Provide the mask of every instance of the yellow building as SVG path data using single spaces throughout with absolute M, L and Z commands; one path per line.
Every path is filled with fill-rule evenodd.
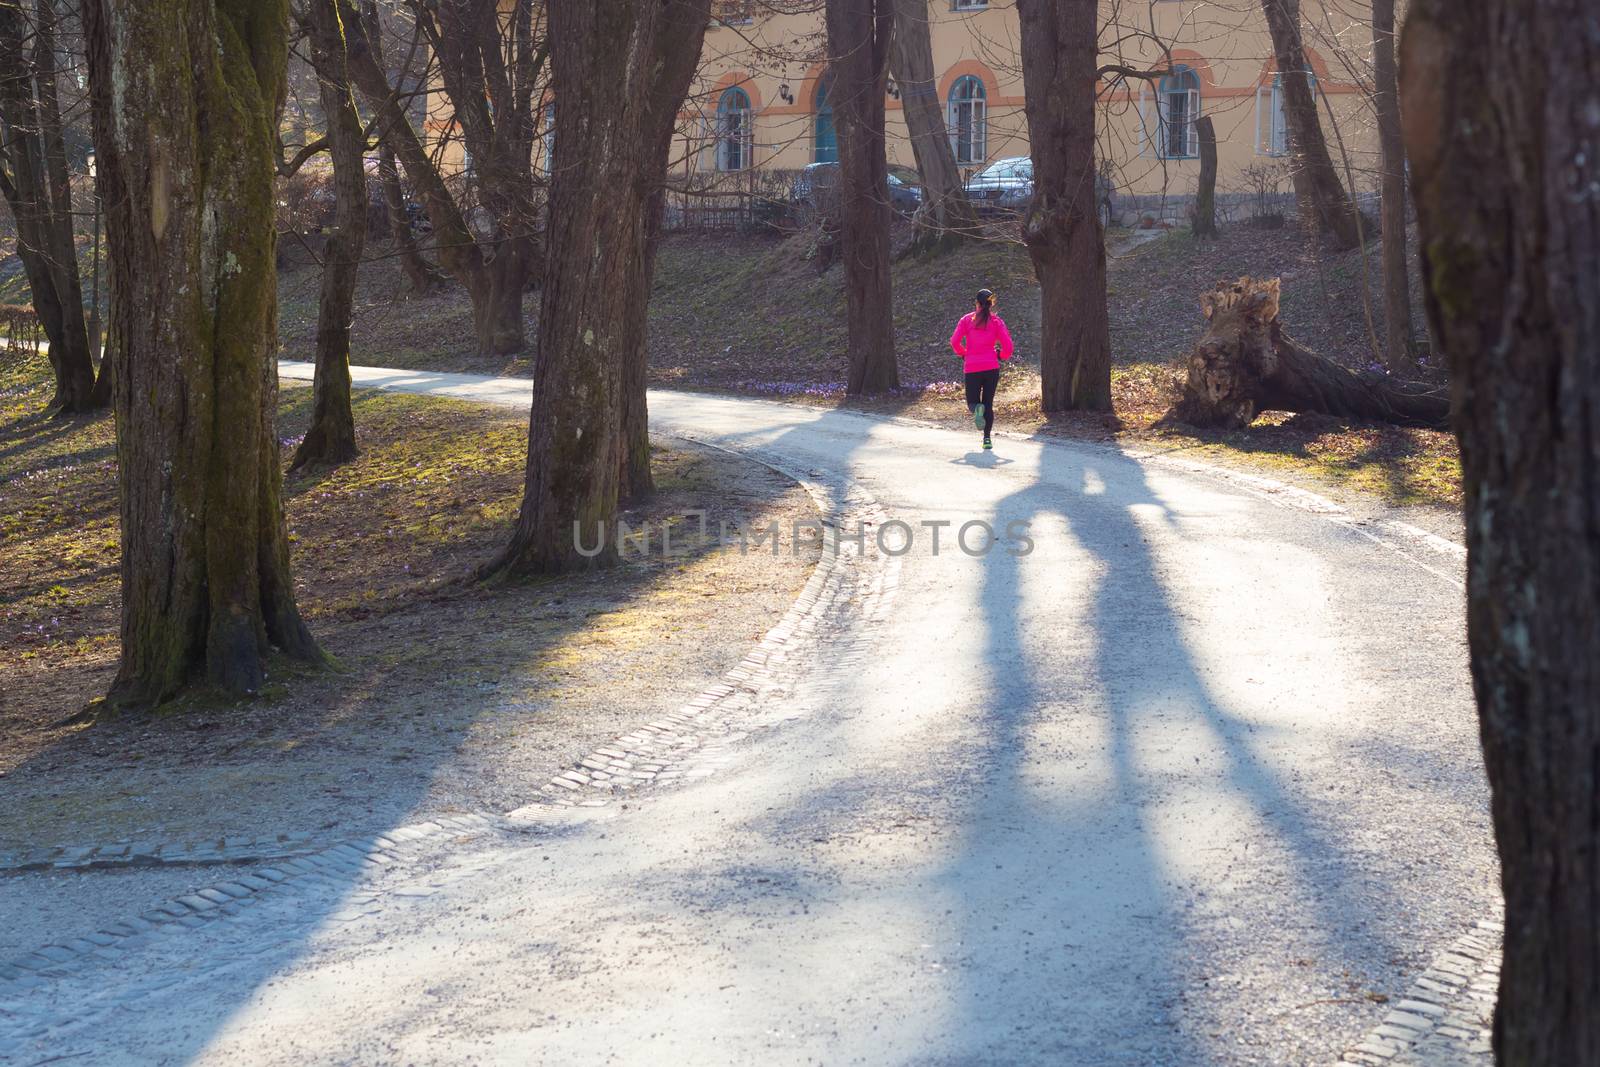
M 1287 150 L 1277 66 L 1259 0 L 1102 0 L 1102 61 L 1144 70 L 1171 70 L 1161 79 L 1102 82 L 1099 143 L 1122 207 L 1149 209 L 1193 194 L 1199 169 L 1195 119 L 1210 115 L 1218 137 L 1219 181 L 1223 204 L 1240 201 L 1247 191 L 1273 181 L 1284 194 L 1290 186 L 1281 169 Z M 820 4 L 719 0 L 674 156 L 674 171 L 722 184 L 713 175 L 791 169 L 836 158 Z M 1018 43 L 1019 23 L 1013 0 L 930 0 L 928 7 L 938 92 L 958 162 L 967 172 L 1028 150 Z M 1335 160 L 1363 193 L 1376 184 L 1376 143 L 1367 95 L 1359 85 L 1370 66 L 1370 34 L 1360 0 L 1304 0 L 1303 22 L 1312 74 L 1323 102 L 1324 127 Z M 913 163 L 898 87 L 891 84 L 887 105 L 889 161 L 906 167 Z

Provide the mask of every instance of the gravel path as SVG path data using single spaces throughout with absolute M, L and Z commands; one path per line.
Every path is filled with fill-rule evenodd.
M 1257 481 L 1067 442 L 1000 440 L 993 455 L 974 451 L 975 435 L 753 401 L 664 393 L 651 395 L 652 428 L 745 452 L 806 474 L 845 502 L 844 534 L 869 496 L 916 535 L 908 553 L 892 556 L 901 534 L 879 520 L 818 611 L 823 622 L 713 716 L 661 727 L 706 736 L 677 783 L 647 786 L 596 809 L 562 809 L 524 832 L 477 836 L 414 863 L 272 891 L 257 906 L 1 1000 L 0 1057 L 81 1055 L 96 1063 L 483 1062 L 1263 1064 L 1332 1062 L 1363 1041 L 1442 951 L 1496 907 L 1496 872 L 1463 643 L 1459 553 L 1432 534 Z M 357 369 L 356 381 L 523 404 L 528 383 Z M 955 530 L 976 519 L 1010 535 L 982 557 L 954 548 Z

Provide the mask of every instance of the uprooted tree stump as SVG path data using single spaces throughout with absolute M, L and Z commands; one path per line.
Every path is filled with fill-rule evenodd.
M 1160 421 L 1209 428 L 1243 429 L 1263 410 L 1316 413 L 1436 429 L 1446 429 L 1451 408 L 1446 388 L 1395 379 L 1386 375 L 1355 373 L 1301 346 L 1283 333 L 1279 319 L 1280 280 L 1257 281 L 1244 277 L 1233 283 L 1223 283 L 1202 298 L 1202 313 L 1209 323 L 1207 332 L 1187 359 L 1181 397 Z

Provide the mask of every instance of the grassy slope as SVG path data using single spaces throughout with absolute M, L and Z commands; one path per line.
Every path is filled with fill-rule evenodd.
M 1295 229 L 1272 231 L 1232 227 L 1217 240 L 1201 242 L 1181 231 L 1111 261 L 1109 276 L 1116 417 L 1044 417 L 1037 408 L 1038 291 L 1026 253 L 1016 242 L 996 239 L 935 260 L 898 259 L 893 272 L 901 392 L 897 397 L 850 405 L 966 426 L 958 364 L 945 347 L 948 333 L 980 287 L 994 288 L 1021 357 L 1002 383 L 998 413 L 1008 429 L 1126 442 L 1140 448 L 1183 448 L 1209 459 L 1376 494 L 1390 503 L 1455 506 L 1461 497 L 1455 441 L 1447 434 L 1269 413 L 1243 433 L 1178 435 L 1149 428 L 1170 403 L 1174 363 L 1202 333 L 1197 296 L 1217 280 L 1248 274 L 1282 277 L 1284 326 L 1299 342 L 1352 366 L 1367 366 L 1373 360 L 1362 296 L 1361 254 L 1323 255 Z M 658 385 L 739 392 L 828 405 L 844 403 L 843 268 L 837 263 L 821 273 L 806 238 L 677 237 L 668 239 L 660 250 L 650 311 L 651 379 Z M 471 349 L 470 311 L 459 288 L 423 300 L 395 301 L 401 286 L 396 261 L 380 257 L 363 269 L 354 340 L 358 363 L 501 374 L 529 374 L 528 359 L 480 358 Z M 283 334 L 287 348 L 305 350 L 314 337 L 318 270 L 306 265 L 282 273 Z M 524 304 L 530 342 L 535 336 L 537 293 Z M 1365 271 L 1377 272 L 1379 249 L 1370 246 Z

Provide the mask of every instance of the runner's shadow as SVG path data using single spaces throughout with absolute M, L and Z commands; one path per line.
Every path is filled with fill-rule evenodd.
M 1007 465 L 1013 464 L 1015 460 L 998 455 L 991 451 L 973 451 L 967 453 L 963 456 L 947 461 L 953 465 L 964 465 L 984 469 L 992 469 Z

